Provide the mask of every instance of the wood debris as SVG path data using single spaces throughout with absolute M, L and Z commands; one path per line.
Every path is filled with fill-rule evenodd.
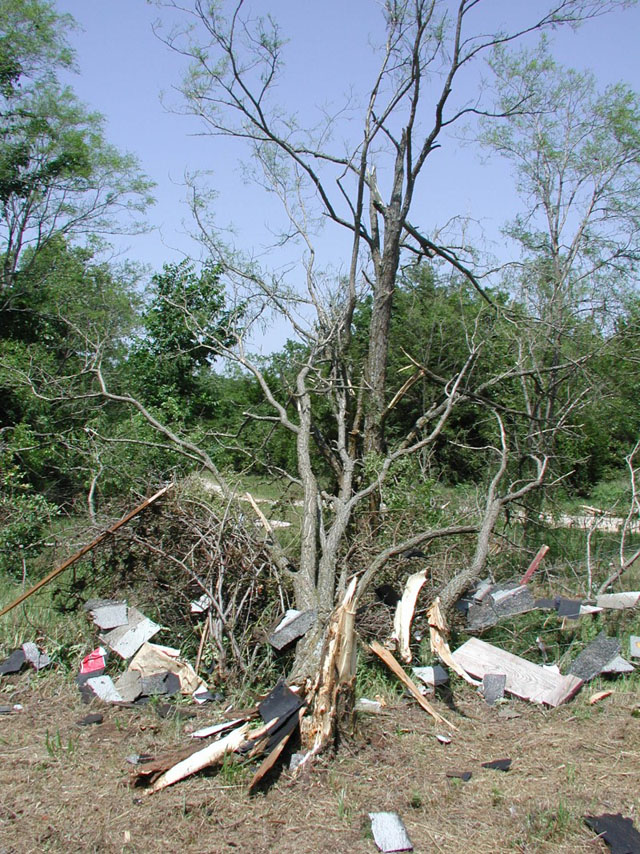
M 355 615 L 354 602 L 357 583 L 357 578 L 352 578 L 342 602 L 334 611 L 328 627 L 320 670 L 308 697 L 308 704 L 312 711 L 303 733 L 303 740 L 309 751 L 308 755 L 312 756 L 322 751 L 332 740 L 339 717 L 353 710 L 345 708 L 343 699 L 352 696 L 356 670 Z
M 430 641 L 431 651 L 439 657 L 443 663 L 449 667 L 466 681 L 471 684 L 477 687 L 480 683 L 472 678 L 459 661 L 454 658 L 451 652 L 448 642 L 448 628 L 440 607 L 440 600 L 437 596 L 427 612 L 430 634 Z
M 593 705 L 607 698 L 613 694 L 613 690 L 603 690 L 592 694 L 589 698 L 589 704 Z
M 438 722 L 445 724 L 455 731 L 457 727 L 444 718 L 423 696 L 416 685 L 408 676 L 389 650 L 385 649 L 382 645 L 375 641 L 370 646 L 371 651 L 378 655 L 406 687 L 422 708 Z
M 634 592 L 625 592 L 610 594 L 601 594 L 596 597 L 596 605 L 602 608 L 609 609 L 614 609 L 618 610 L 637 607 L 640 603 L 640 592 L 636 591 Z
M 49 583 L 86 554 L 145 509 L 154 503 L 170 489 L 172 484 L 164 487 L 152 496 L 141 503 L 117 522 L 105 530 L 90 542 L 52 571 L 28 590 L 24 592 L 0 611 L 0 618 Z
M 505 691 L 520 698 L 554 707 L 571 699 L 583 685 L 583 680 L 573 675 L 562 676 L 518 656 L 500 649 L 477 638 L 471 638 L 453 653 L 454 661 L 477 678 L 483 678 L 485 674 L 498 672 L 506 674 Z
M 410 648 L 410 631 L 418 596 L 426 580 L 426 569 L 412 575 L 407 579 L 401 600 L 397 602 L 392 639 L 396 642 L 400 658 L 406 663 L 410 663 L 412 659 Z
M 549 545 L 542 545 L 538 552 L 532 561 L 530 565 L 520 580 L 520 585 L 526 585 L 531 579 L 549 550 Z
M 245 724 L 221 739 L 200 750 L 193 752 L 186 758 L 171 767 L 159 776 L 148 790 L 144 791 L 146 796 L 151 795 L 203 769 L 221 762 L 227 753 L 235 751 L 244 743 L 249 724 Z

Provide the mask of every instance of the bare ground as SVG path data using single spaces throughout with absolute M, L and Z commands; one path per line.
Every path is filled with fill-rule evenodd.
M 438 743 L 433 721 L 410 701 L 400 701 L 381 716 L 362 716 L 354 736 L 343 742 L 334 758 L 325 757 L 296 781 L 286 769 L 267 791 L 249 798 L 245 791 L 252 769 L 229 765 L 211 775 L 197 775 L 149 798 L 128 786 L 131 767 L 124 758 L 131 753 L 158 754 L 172 746 L 184 746 L 191 721 L 162 720 L 153 708 L 129 709 L 84 706 L 72 682 L 60 673 L 51 673 L 42 679 L 28 675 L 6 679 L 0 686 L 0 704 L 22 703 L 23 711 L 0 717 L 0 854 L 35 852 L 224 852 L 306 854 L 375 852 L 367 812 L 393 810 L 401 815 L 417 852 L 600 852 L 609 850 L 582 821 L 585 813 L 620 812 L 640 823 L 640 718 L 636 717 L 640 696 L 622 681 L 614 684 L 615 694 L 594 707 L 588 704 L 589 685 L 575 701 L 553 712 L 512 700 L 505 706 L 521 715 L 507 720 L 503 708 L 490 708 L 467 685 L 456 685 L 454 713 L 441 701 L 436 704 L 459 728 L 448 746 Z M 506 773 L 481 767 L 482 761 L 511 757 L 513 767 Z M 90 711 L 102 711 L 104 723 L 80 728 L 76 722 Z M 218 719 L 210 706 L 197 708 L 196 726 Z M 469 782 L 446 778 L 448 771 L 472 771 Z

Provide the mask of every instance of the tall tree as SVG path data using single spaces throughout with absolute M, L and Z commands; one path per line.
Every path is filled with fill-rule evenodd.
M 299 242 L 305 290 L 288 287 L 277 271 L 267 272 L 221 243 L 219 232 L 208 228 L 204 199 L 195 191 L 193 209 L 212 259 L 245 307 L 241 321 L 231 312 L 225 338 L 209 335 L 204 320 L 188 310 L 181 315 L 189 333 L 215 357 L 223 357 L 253 376 L 269 409 L 246 414 L 289 434 L 296 447 L 295 468 L 282 474 L 299 485 L 302 496 L 300 542 L 295 554 L 285 554 L 273 530 L 266 530 L 266 544 L 295 593 L 297 607 L 317 610 L 317 624 L 297 647 L 294 675 L 307 680 L 311 701 L 325 690 L 323 678 L 333 679 L 334 666 L 318 671 L 335 603 L 343 595 L 353 570 L 348 557 L 359 511 L 379 494 L 393 470 L 426 449 L 434 447 L 457 407 L 470 404 L 476 417 L 491 421 L 490 445 L 476 450 L 493 461 L 485 475 L 482 511 L 476 519 L 433 527 L 427 522 L 409 536 L 376 545 L 367 566 L 359 568 L 355 600 L 361 598 L 378 573 L 394 555 L 445 536 L 473 536 L 468 563 L 441 591 L 447 607 L 485 567 L 492 533 L 503 509 L 543 483 L 548 461 L 543 454 L 532 454 L 532 470 L 523 478 L 511 468 L 509 420 L 529 417 L 522 407 L 506 406 L 493 392 L 505 382 L 513 386 L 529 371 L 517 350 L 489 376 L 476 371 L 485 345 L 485 325 L 476 315 L 461 323 L 459 352 L 440 373 L 409 351 L 406 356 L 407 379 L 389 383 L 388 362 L 391 323 L 400 261 L 430 258 L 450 270 L 451 281 L 466 280 L 490 307 L 496 304 L 473 271 L 472 261 L 421 228 L 411 216 L 421 182 L 426 182 L 434 150 L 444 142 L 445 131 L 464 118 L 488 112 L 482 93 L 470 101 L 454 87 L 462 76 L 479 77 L 480 61 L 497 47 L 561 24 L 573 24 L 620 4 L 606 0 L 560 0 L 544 5 L 508 6 L 509 21 L 488 35 L 481 0 L 387 0 L 383 6 L 385 39 L 379 50 L 379 67 L 364 97 L 358 136 L 339 140 L 338 116 L 311 133 L 276 101 L 285 42 L 272 19 L 253 18 L 249 2 L 234 3 L 225 18 L 216 2 L 195 1 L 161 3 L 184 15 L 188 24 L 168 37 L 170 45 L 193 60 L 183 91 L 186 108 L 203 119 L 205 130 L 248 144 L 263 186 L 282 201 L 289 223 L 282 240 Z M 85 372 L 94 378 L 96 397 L 133 406 L 158 432 L 217 477 L 226 498 L 235 497 L 205 445 L 161 422 L 141 398 L 112 389 L 104 360 L 95 355 Z M 270 312 L 287 319 L 302 345 L 293 355 L 290 387 L 283 388 L 251 352 L 251 334 Z M 314 230 L 319 219 L 327 220 L 350 238 L 345 280 L 333 281 L 318 267 Z M 384 433 L 389 415 L 418 380 L 427 379 L 431 393 L 403 432 Z M 371 294 L 364 368 L 354 355 L 353 320 L 362 293 Z M 507 113 L 522 111 L 528 96 L 524 91 L 520 102 L 510 105 Z M 344 653 L 342 678 L 349 679 L 349 656 Z M 332 727 L 318 722 L 323 742 Z M 328 706 L 323 700 L 314 708 L 320 718 Z
M 59 236 L 74 240 L 93 235 L 139 228 L 139 216 L 150 201 L 151 183 L 140 172 L 135 157 L 121 153 L 105 141 L 103 118 L 80 103 L 70 88 L 59 84 L 57 73 L 72 66 L 73 57 L 64 35 L 71 22 L 68 16 L 59 16 L 48 0 L 4 0 L 0 5 L 0 179 L 0 250 L 2 261 L 0 276 L 0 306 L 12 298 L 17 271 L 29 260 L 34 261 L 40 249 Z
M 546 454 L 557 453 L 555 425 L 561 421 L 580 423 L 580 411 L 594 392 L 599 396 L 605 391 L 590 366 L 594 356 L 600 356 L 636 283 L 640 252 L 640 97 L 621 83 L 599 92 L 593 74 L 562 68 L 551 56 L 548 44 L 543 40 L 536 50 L 509 55 L 500 49 L 491 60 L 500 97 L 497 110 L 507 114 L 526 92 L 527 110 L 500 122 L 485 123 L 484 145 L 513 165 L 525 210 L 505 231 L 515 243 L 520 257 L 509 266 L 506 280 L 531 321 L 517 332 L 523 357 L 532 372 L 522 380 L 524 399 L 532 420 L 528 442 Z

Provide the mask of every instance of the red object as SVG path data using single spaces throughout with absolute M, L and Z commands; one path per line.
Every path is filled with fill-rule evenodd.
M 533 575 L 538 568 L 542 560 L 549 550 L 549 546 L 543 545 L 538 552 L 520 581 L 520 585 L 523 586 L 527 584 L 531 579 Z
M 80 671 L 81 674 L 92 673 L 99 670 L 104 670 L 106 665 L 107 651 L 102 647 L 98 647 L 84 658 L 81 664 Z

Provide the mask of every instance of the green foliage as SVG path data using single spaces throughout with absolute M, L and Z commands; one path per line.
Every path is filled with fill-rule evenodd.
M 70 17 L 57 15 L 52 4 L 43 0 L 5 0 L 0 7 L 0 210 L 0 252 L 3 258 L 1 288 L 5 299 L 16 274 L 36 259 L 40 249 L 61 236 L 84 239 L 86 235 L 138 228 L 137 218 L 150 201 L 151 184 L 139 171 L 137 161 L 130 154 L 123 154 L 105 141 L 103 117 L 87 110 L 70 89 L 59 84 L 56 76 L 59 69 L 72 67 L 72 54 L 67 44 L 65 33 L 71 22 Z
M 24 483 L 23 475 L 9 454 L 5 452 L 0 457 L 0 573 L 6 573 L 16 578 L 20 578 L 28 563 L 43 547 L 43 539 L 53 517 L 59 509 Z

